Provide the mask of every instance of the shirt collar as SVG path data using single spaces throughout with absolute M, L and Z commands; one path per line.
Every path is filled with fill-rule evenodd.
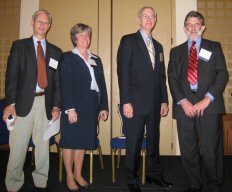
M 196 46 L 199 47 L 202 39 L 202 37 L 198 37 L 200 38 L 197 38 L 196 42 Z M 188 45 L 191 46 L 193 41 L 193 40 L 189 38 L 188 41 Z
M 140 32 L 145 43 L 147 44 L 147 39 L 149 38 L 151 41 L 152 43 L 152 36 L 151 35 L 149 36 L 143 31 L 145 30 L 140 29 Z
M 83 57 L 79 51 L 77 47 L 73 48 L 72 51 L 73 53 L 79 55 L 82 59 Z M 89 53 L 89 58 L 97 58 L 97 56 L 93 55 L 87 48 L 88 55 Z
M 45 45 L 46 43 L 46 39 L 45 38 L 41 40 L 40 40 L 35 36 L 33 34 L 33 39 L 34 45 L 36 43 L 37 45 L 37 41 L 41 41 L 41 44 Z

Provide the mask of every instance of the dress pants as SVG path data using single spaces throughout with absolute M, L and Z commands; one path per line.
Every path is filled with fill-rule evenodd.
M 35 145 L 35 165 L 36 167 L 32 174 L 34 183 L 36 187 L 46 188 L 47 184 L 49 164 L 49 140 L 44 141 L 44 133 L 45 129 L 48 125 L 49 121 L 46 116 L 45 103 L 45 96 L 36 96 L 32 108 L 29 114 L 25 117 L 21 117 L 17 116 L 14 128 L 10 133 L 9 146 L 10 144 L 10 153 L 7 167 L 7 171 L 5 180 L 6 184 L 7 191 L 18 191 L 22 186 L 24 182 L 24 177 L 23 168 L 30 138 L 32 137 L 33 141 Z
M 137 174 L 140 163 L 140 158 L 141 146 L 145 131 L 146 126 L 146 141 L 147 139 L 146 148 L 146 174 L 150 177 L 154 178 L 158 178 L 161 176 L 161 172 L 159 154 L 159 148 L 160 132 L 159 128 L 160 118 L 160 108 L 158 108 L 157 112 L 153 111 L 150 113 L 145 115 L 141 115 L 135 114 L 132 119 L 126 118 L 126 128 L 127 126 L 126 134 L 126 170 L 125 168 L 127 183 L 130 184 L 135 184 L 139 183 L 139 179 Z
M 207 191 L 211 191 L 220 192 L 223 181 L 224 174 L 223 173 L 223 136 L 222 115 L 203 115 L 205 116 L 192 118 L 186 117 L 177 119 L 177 124 L 181 155 L 182 160 L 184 168 L 186 172 L 188 181 L 191 189 L 198 189 L 202 188 L 204 182 L 204 187 Z M 203 176 L 202 172 L 206 173 Z

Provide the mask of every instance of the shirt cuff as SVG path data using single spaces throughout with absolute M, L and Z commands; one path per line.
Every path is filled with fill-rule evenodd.
M 205 96 L 208 96 L 212 102 L 214 99 L 214 97 L 211 93 L 207 92 Z
M 71 108 L 73 109 L 69 109 L 65 111 L 65 114 L 67 114 L 71 111 L 75 111 L 75 108 Z
M 61 110 L 60 109 L 59 107 L 53 107 L 53 109 Z
M 178 105 L 181 105 L 182 101 L 187 99 L 185 98 L 177 102 Z

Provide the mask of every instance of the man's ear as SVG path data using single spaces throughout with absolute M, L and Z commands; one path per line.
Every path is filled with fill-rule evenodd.
M 205 24 L 203 27 L 202 25 L 202 33 L 204 33 L 206 29 L 206 28 Z
M 31 21 L 31 25 L 33 28 L 34 22 L 34 20 Z
M 140 25 L 141 22 L 139 16 L 137 19 L 138 24 Z
M 186 34 L 187 34 L 187 30 L 184 26 L 183 29 L 185 33 Z

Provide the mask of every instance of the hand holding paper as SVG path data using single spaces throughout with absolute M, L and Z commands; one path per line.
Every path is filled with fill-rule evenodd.
M 58 118 L 58 119 L 54 121 L 52 120 L 50 121 L 48 126 L 45 131 L 44 136 L 44 140 L 47 140 L 54 135 L 55 135 L 59 132 L 60 128 L 60 118 Z

